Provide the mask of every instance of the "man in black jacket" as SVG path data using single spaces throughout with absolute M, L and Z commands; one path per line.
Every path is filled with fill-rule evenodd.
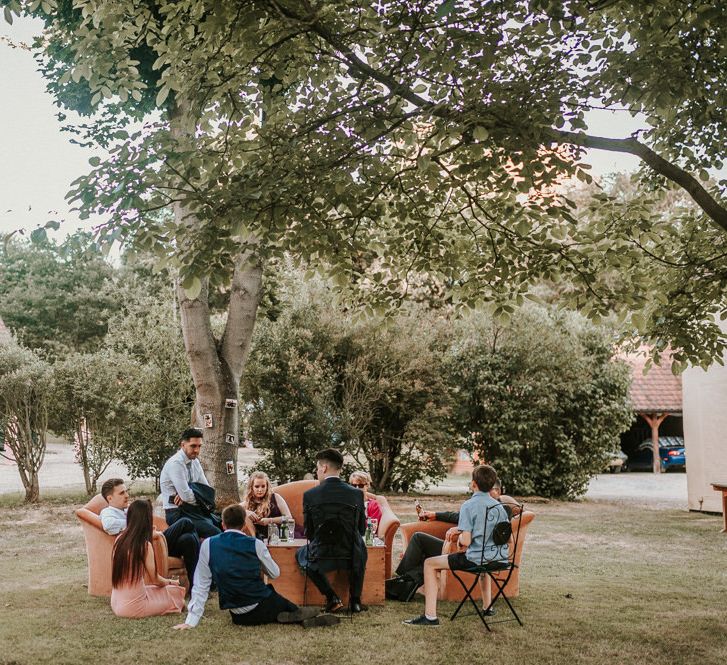
M 361 604 L 361 594 L 367 558 L 367 551 L 362 537 L 366 528 L 366 521 L 363 492 L 342 481 L 339 476 L 343 465 L 343 456 L 337 450 L 330 448 L 318 453 L 316 457 L 319 485 L 303 493 L 304 528 L 309 544 L 299 549 L 296 556 L 298 562 L 310 579 L 326 598 L 326 611 L 331 612 L 341 609 L 343 605 L 328 581 L 325 573 L 340 569 L 350 569 L 350 580 L 351 590 L 350 607 L 353 612 L 359 612 L 365 609 Z

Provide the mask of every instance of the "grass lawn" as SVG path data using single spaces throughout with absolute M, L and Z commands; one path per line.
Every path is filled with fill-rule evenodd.
M 727 625 L 725 560 L 727 536 L 720 533 L 721 517 L 668 510 L 653 510 L 612 503 L 532 504 L 537 516 L 530 528 L 524 556 L 520 597 L 514 601 L 526 625 L 500 624 L 488 635 L 475 616 L 449 621 L 437 629 L 402 626 L 401 620 L 421 613 L 423 602 L 389 603 L 330 629 L 304 630 L 298 626 L 234 627 L 212 595 L 200 628 L 180 633 L 171 630 L 179 615 L 131 621 L 114 617 L 107 599 L 88 597 L 86 590 L 86 562 L 82 531 L 71 511 L 81 503 L 65 498 L 30 508 L 5 503 L 0 509 L 0 665 L 46 663 L 120 663 L 133 665 L 175 663 L 288 664 L 292 663 L 401 664 L 490 663 L 498 665 L 597 664 L 717 664 L 727 660 Z M 413 519 L 412 501 L 394 501 L 394 508 L 405 522 Z M 444 603 L 439 617 L 447 616 L 455 606 Z M 456 506 L 450 497 L 435 505 Z

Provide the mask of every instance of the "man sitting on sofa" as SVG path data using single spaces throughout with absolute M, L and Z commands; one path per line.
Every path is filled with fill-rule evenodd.
M 189 518 L 181 518 L 169 527 L 162 533 L 166 540 L 168 552 L 173 557 L 183 557 L 191 590 L 195 569 L 197 564 L 200 547 L 200 542 L 195 532 L 194 525 Z M 101 494 L 109 505 L 100 511 L 103 530 L 110 535 L 116 535 L 126 528 L 126 512 L 130 502 L 127 487 L 122 479 L 113 478 L 104 482 L 101 489 Z

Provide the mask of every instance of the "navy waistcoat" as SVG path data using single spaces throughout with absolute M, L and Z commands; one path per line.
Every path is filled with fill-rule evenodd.
M 213 580 L 218 589 L 220 609 L 229 609 L 248 606 L 261 602 L 272 593 L 271 588 L 264 584 L 261 575 L 261 564 L 256 552 L 255 539 L 239 532 L 226 531 L 210 539 L 210 568 Z

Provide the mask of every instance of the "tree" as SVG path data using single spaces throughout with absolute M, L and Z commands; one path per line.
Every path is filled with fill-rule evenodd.
M 130 425 L 127 413 L 129 408 L 124 391 L 124 385 L 134 381 L 136 368 L 126 355 L 103 349 L 91 354 L 74 354 L 53 365 L 54 390 L 51 406 L 51 424 L 54 431 L 74 441 L 76 461 L 82 466 L 87 495 L 96 494 L 98 479 L 117 455 L 121 432 Z
M 482 317 L 473 317 L 459 324 L 449 356 L 448 368 L 457 406 L 457 418 L 461 432 L 467 432 L 465 446 L 476 452 L 481 460 L 494 464 L 507 486 L 519 494 L 534 494 L 562 498 L 575 498 L 583 494 L 591 477 L 603 470 L 606 454 L 618 447 L 620 434 L 629 427 L 632 417 L 628 396 L 629 371 L 625 363 L 613 360 L 612 342 L 606 333 L 574 315 L 565 316 L 552 310 L 532 307 L 519 311 L 510 324 L 503 326 Z
M 279 480 L 299 479 L 311 470 L 311 461 L 316 451 L 330 444 L 351 455 L 357 467 L 370 471 L 376 490 L 407 489 L 420 481 L 426 483 L 444 476 L 456 442 L 448 387 L 442 365 L 442 340 L 423 307 L 410 315 L 399 314 L 392 322 L 379 317 L 357 322 L 352 315 L 337 311 L 323 284 L 299 286 L 293 294 L 280 294 L 286 305 L 273 322 L 265 318 L 258 324 L 248 365 L 243 377 L 242 394 L 248 413 L 249 436 L 264 453 L 263 467 Z
M 227 3 L 204 0 L 140 3 L 99 0 L 4 1 L 6 18 L 25 9 L 44 18 L 47 32 L 36 48 L 50 88 L 62 106 L 94 117 L 75 129 L 83 140 L 109 148 L 108 160 L 92 159 L 92 172 L 75 183 L 70 196 L 86 214 L 97 213 L 110 220 L 101 232 L 108 242 L 121 239 L 153 252 L 181 273 L 180 301 L 186 348 L 196 388 L 196 412 L 211 414 L 214 426 L 206 432 L 205 461 L 211 479 L 225 500 L 237 497 L 236 477 L 226 475 L 224 433 L 238 431 L 238 412 L 224 409 L 225 398 L 236 397 L 250 344 L 266 260 L 289 252 L 296 260 L 330 272 L 338 284 L 362 286 L 368 307 L 399 302 L 422 275 L 443 287 L 458 306 L 492 301 L 497 315 L 509 315 L 537 283 L 563 275 L 577 287 L 572 302 L 588 295 L 590 317 L 610 315 L 615 304 L 594 289 L 594 261 L 617 236 L 597 232 L 586 246 L 575 238 L 576 221 L 569 202 L 558 187 L 568 177 L 590 180 L 582 148 L 613 150 L 640 156 L 658 189 L 673 183 L 687 191 L 697 207 L 693 224 L 704 237 L 723 239 L 727 218 L 722 189 L 703 180 L 710 168 L 719 168 L 725 134 L 726 6 L 703 0 L 682 7 L 666 0 L 642 4 L 597 0 L 375 2 L 284 0 Z M 645 336 L 683 340 L 684 320 L 710 351 L 723 351 L 726 340 L 715 324 L 697 318 L 722 308 L 722 292 L 715 288 L 708 303 L 692 290 L 684 298 L 700 305 L 677 312 L 672 325 L 662 325 L 645 293 L 615 301 L 640 315 L 631 320 Z M 651 128 L 638 136 L 611 139 L 588 134 L 586 111 L 593 105 L 646 115 Z M 231 282 L 225 329 L 217 340 L 210 321 L 209 290 Z M 134 131 L 131 121 L 149 118 L 146 129 Z
M 105 340 L 109 355 L 118 355 L 127 359 L 123 364 L 125 375 L 117 387 L 118 402 L 124 409 L 123 425 L 118 435 L 117 455 L 130 471 L 133 477 L 153 477 L 157 484 L 163 463 L 178 449 L 178 436 L 189 425 L 194 401 L 194 388 L 186 361 L 179 323 L 175 316 L 172 295 L 170 291 L 167 299 L 149 296 L 128 300 L 123 311 L 110 320 L 110 331 Z
M 48 412 L 53 390 L 51 366 L 31 351 L 20 346 L 14 342 L 0 344 L 0 423 L 5 423 L 5 447 L 9 449 L 16 464 L 25 492 L 25 501 L 33 503 L 40 500 L 38 473 L 44 460 L 48 427 Z
M 257 326 L 250 358 L 242 381 L 241 392 L 246 411 L 246 435 L 264 452 L 264 458 L 260 468 L 267 471 L 279 481 L 298 480 L 314 469 L 314 454 L 326 446 L 341 446 L 341 410 L 336 401 L 337 369 L 334 365 L 336 331 L 320 305 L 310 301 L 303 303 L 299 301 L 286 308 L 274 322 L 263 318 Z
M 119 303 L 113 288 L 113 269 L 105 260 L 90 234 L 78 232 L 69 236 L 60 244 L 48 240 L 43 229 L 43 234 L 34 233 L 29 242 L 8 241 L 0 251 L 0 315 L 7 325 L 27 347 L 41 349 L 54 355 L 64 355 L 74 350 L 91 351 L 97 349 L 107 330 L 107 321 Z
M 451 386 L 447 382 L 443 361 L 446 342 L 430 314 L 423 309 L 417 309 L 388 322 L 378 318 L 356 324 L 344 324 L 338 348 L 342 381 L 339 389 L 347 446 L 361 468 L 368 468 L 375 488 L 379 490 L 408 490 L 419 482 L 426 484 L 443 479 L 456 449 L 457 433 L 452 414 Z

